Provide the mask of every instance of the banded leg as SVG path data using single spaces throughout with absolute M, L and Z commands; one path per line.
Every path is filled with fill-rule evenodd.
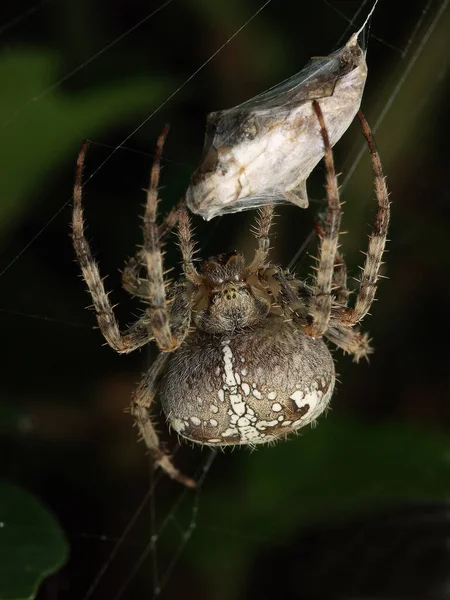
M 258 242 L 258 246 L 253 259 L 248 268 L 249 272 L 256 272 L 260 269 L 266 267 L 268 263 L 268 258 L 270 247 L 270 239 L 269 237 L 270 229 L 273 223 L 273 219 L 275 215 L 273 204 L 267 204 L 258 210 L 258 215 L 256 220 L 256 224 L 254 228 L 254 234 Z
M 285 319 L 291 320 L 299 327 L 303 329 L 307 322 L 308 313 L 307 308 L 312 296 L 312 289 L 300 280 L 292 276 L 287 272 L 280 272 L 277 273 L 275 278 L 279 286 L 278 305 Z
M 322 111 L 318 102 L 313 100 L 313 107 L 318 119 L 324 146 L 324 154 L 326 169 L 326 188 L 328 205 L 323 225 L 323 234 L 320 239 L 318 265 L 315 280 L 313 287 L 314 293 L 309 308 L 308 323 L 305 329 L 307 335 L 316 338 L 322 336 L 327 328 L 331 313 L 332 300 L 331 293 L 335 261 L 338 248 L 338 241 L 341 218 L 341 207 L 332 151 Z
M 370 339 L 368 334 L 360 332 L 358 328 L 352 328 L 336 321 L 332 320 L 327 330 L 324 335 L 330 341 L 340 348 L 346 353 L 352 354 L 354 362 L 358 363 L 361 358 L 366 358 L 368 361 L 368 356 L 373 353 L 373 349 L 370 345 Z
M 182 197 L 179 201 L 175 207 L 173 207 L 162 223 L 158 227 L 159 236 L 160 240 L 164 239 L 171 230 L 177 225 L 181 211 L 186 209 L 186 204 L 185 197 Z
M 82 200 L 82 180 L 85 156 L 88 143 L 84 143 L 80 151 L 77 162 L 74 190 L 72 225 L 72 235 L 75 252 L 82 271 L 83 276 L 93 300 L 93 306 L 96 312 L 97 319 L 100 330 L 108 344 L 119 353 L 128 353 L 144 345 L 153 339 L 151 321 L 145 313 L 138 321 L 124 332 L 120 331 L 108 294 L 105 289 L 97 264 L 93 257 L 89 244 L 85 236 Z
M 166 298 L 166 284 L 164 280 L 163 259 L 157 222 L 158 188 L 160 169 L 160 163 L 164 142 L 168 132 L 168 127 L 165 127 L 158 140 L 154 160 L 151 171 L 150 184 L 147 194 L 147 198 L 143 221 L 143 231 L 144 243 L 142 253 L 148 280 L 148 304 L 147 313 L 149 317 L 155 339 L 161 351 L 170 352 L 176 349 L 183 340 L 172 333 L 169 321 L 169 307 Z
M 191 223 L 190 218 L 185 208 L 179 210 L 178 221 L 178 234 L 179 244 L 183 260 L 183 271 L 187 280 L 197 285 L 202 283 L 203 279 L 194 266 L 194 256 L 196 252 L 195 243 L 193 240 Z
M 135 419 L 142 437 L 156 465 L 162 468 L 171 478 L 180 482 L 188 487 L 195 487 L 195 481 L 183 475 L 174 465 L 170 456 L 161 447 L 158 435 L 150 415 L 150 410 L 154 402 L 158 386 L 169 356 L 167 353 L 161 353 L 156 359 L 147 375 L 143 380 L 134 394 L 131 407 L 131 413 Z
M 149 288 L 148 279 L 141 277 L 142 271 L 144 267 L 144 261 L 145 255 L 142 249 L 128 260 L 122 274 L 122 285 L 125 290 L 132 295 L 144 299 L 149 299 Z
M 145 267 L 145 252 L 142 247 L 126 262 L 122 275 L 122 284 L 124 289 L 132 295 L 145 299 L 149 299 L 149 288 L 147 279 L 141 276 L 142 272 Z M 164 220 L 158 227 L 159 238 L 160 242 L 175 226 L 179 222 L 180 214 L 183 210 L 184 202 L 184 197 L 176 207 L 171 210 Z
M 334 300 L 335 302 L 343 307 L 348 307 L 348 299 L 350 295 L 347 285 L 347 269 L 344 257 L 340 251 L 339 246 L 335 256 L 334 271 L 332 281 L 332 288 Z M 323 235 L 323 229 L 320 223 L 316 223 L 315 228 L 320 239 Z
M 336 254 L 333 277 L 333 295 L 336 303 L 344 307 L 347 307 L 350 294 L 347 285 L 347 270 L 344 257 L 338 249 Z
M 351 326 L 361 321 L 369 311 L 375 297 L 378 279 L 387 237 L 390 217 L 390 205 L 388 192 L 380 158 L 376 149 L 372 133 L 368 124 L 360 110 L 358 116 L 361 122 L 370 153 L 374 177 L 376 198 L 378 203 L 378 209 L 376 214 L 373 232 L 369 237 L 369 243 L 364 266 L 354 307 L 343 312 L 342 321 L 347 325 Z
M 280 307 L 286 317 L 290 319 L 299 327 L 303 327 L 307 319 L 307 313 L 306 308 L 308 301 L 312 296 L 312 290 L 301 281 L 293 278 L 291 279 L 280 273 L 276 275 L 280 286 Z M 340 348 L 346 353 L 352 354 L 356 363 L 362 358 L 367 358 L 373 351 L 370 345 L 370 340 L 367 333 L 361 333 L 358 329 L 347 326 L 332 316 L 324 336 L 330 341 Z M 333 314 L 341 309 L 335 302 L 333 304 Z

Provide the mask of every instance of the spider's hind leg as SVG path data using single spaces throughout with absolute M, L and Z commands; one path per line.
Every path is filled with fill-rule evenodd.
M 149 412 L 156 396 L 158 385 L 165 369 L 169 354 L 161 352 L 154 362 L 150 370 L 137 389 L 134 394 L 131 409 L 131 413 L 135 419 L 140 431 L 141 436 L 147 447 L 155 463 L 160 467 L 173 479 L 189 487 L 195 487 L 195 481 L 183 475 L 174 465 L 170 456 L 161 447 L 159 438 Z

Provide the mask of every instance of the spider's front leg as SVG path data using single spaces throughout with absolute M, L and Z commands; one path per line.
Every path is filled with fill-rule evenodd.
M 334 300 L 334 302 L 343 307 L 347 308 L 350 294 L 347 284 L 347 268 L 343 254 L 339 251 L 339 245 L 335 256 L 334 269 L 332 279 L 332 293 Z M 324 230 L 321 223 L 317 222 L 315 225 L 316 232 L 320 239 L 324 236 Z
M 317 270 L 313 287 L 313 294 L 309 306 L 308 323 L 305 329 L 307 335 L 317 338 L 322 336 L 327 329 L 331 314 L 333 278 L 335 267 L 341 218 L 341 208 L 337 180 L 329 137 L 322 111 L 318 102 L 313 100 L 313 107 L 318 119 L 324 146 L 326 171 L 326 188 L 328 205 L 323 224 L 323 233 L 320 237 L 320 244 Z
M 354 307 L 343 311 L 341 317 L 342 322 L 348 326 L 353 326 L 364 318 L 370 309 L 375 297 L 378 279 L 380 278 L 379 272 L 386 243 L 390 218 L 390 207 L 389 196 L 380 158 L 377 151 L 371 130 L 361 111 L 357 114 L 361 122 L 371 158 L 375 184 L 375 193 L 378 205 L 373 231 L 369 238 L 368 248 L 357 295 Z
M 84 143 L 78 156 L 74 192 L 74 199 L 72 225 L 72 235 L 75 252 L 82 271 L 82 274 L 91 295 L 99 327 L 108 344 L 119 353 L 128 353 L 144 345 L 153 339 L 150 318 L 145 314 L 133 325 L 124 332 L 120 331 L 108 294 L 105 289 L 97 264 L 93 257 L 89 244 L 85 236 L 82 202 L 82 176 L 85 156 L 88 143 Z
M 150 184 L 147 194 L 147 199 L 143 221 L 143 235 L 144 239 L 143 252 L 144 263 L 148 280 L 148 305 L 147 312 L 157 344 L 161 351 L 170 352 L 175 350 L 180 344 L 182 340 L 175 335 L 170 326 L 169 315 L 169 308 L 166 297 L 166 284 L 164 280 L 163 258 L 157 222 L 158 188 L 160 169 L 160 162 L 164 143 L 168 130 L 167 126 L 158 139 L 154 162 L 151 169 Z
M 163 259 L 160 230 L 157 222 L 158 188 L 162 150 L 168 129 L 166 127 L 158 139 L 154 162 L 151 171 L 150 183 L 143 220 L 143 235 L 144 241 L 143 248 L 129 264 L 129 268 L 124 272 L 128 275 L 129 291 L 136 292 L 140 296 L 147 294 L 146 299 L 148 303 L 147 313 L 152 329 L 153 334 L 160 350 L 164 352 L 171 352 L 178 348 L 187 334 L 188 327 L 176 327 L 171 321 L 171 316 L 174 312 L 167 299 L 166 290 L 168 283 L 164 280 Z M 178 234 L 183 257 L 183 269 L 187 280 L 195 285 L 201 282 L 202 278 L 197 272 L 193 264 L 194 245 L 191 234 L 190 222 L 185 210 L 180 208 L 178 212 Z M 179 308 L 183 313 L 183 322 L 190 322 L 190 295 L 192 291 L 192 287 L 187 286 L 181 296 L 185 300 Z M 146 279 L 139 279 L 139 272 L 141 260 L 146 272 Z
M 344 257 L 340 251 L 338 250 L 336 254 L 335 261 L 333 279 L 333 295 L 336 303 L 343 307 L 347 307 L 350 294 L 350 292 L 347 286 L 347 269 Z
M 369 355 L 373 353 L 373 349 L 370 344 L 369 333 L 363 333 L 356 327 L 351 327 L 341 321 L 342 313 L 348 310 L 348 301 L 350 294 L 347 284 L 347 269 L 344 257 L 341 252 L 337 250 L 335 260 L 332 282 L 332 311 L 328 326 L 324 334 L 326 338 L 347 353 L 352 355 L 354 362 L 358 363 L 363 358 L 368 359 Z M 323 231 L 319 225 L 318 230 L 319 236 L 323 235 Z

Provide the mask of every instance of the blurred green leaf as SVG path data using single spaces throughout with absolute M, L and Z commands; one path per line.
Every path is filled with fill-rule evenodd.
M 136 77 L 111 85 L 102 84 L 96 89 L 69 95 L 62 92 L 60 86 L 52 87 L 58 65 L 56 57 L 49 53 L 35 49 L 18 51 L 3 55 L 0 61 L 0 79 L 2 83 L 2 93 L 0 97 L 0 115 L 9 115 L 3 122 L 0 117 L 0 130 L 4 152 L 0 167 L 0 228 L 29 207 L 30 197 L 65 161 L 72 153 L 74 162 L 83 138 L 97 136 L 108 127 L 126 117 L 142 111 L 149 114 L 162 97 L 167 88 L 166 81 L 146 80 Z
M 221 485 L 211 489 L 207 482 L 200 496 L 201 505 L 196 531 L 191 542 L 189 556 L 204 575 L 222 573 L 228 584 L 222 587 L 227 590 L 221 598 L 234 598 L 229 582 L 233 581 L 237 590 L 257 549 L 286 543 L 299 527 L 324 522 L 400 503 L 428 500 L 444 500 L 450 495 L 450 444 L 447 436 L 440 432 L 395 423 L 376 426 L 353 422 L 328 419 L 313 430 L 309 430 L 296 439 L 270 447 L 261 448 L 255 453 L 240 452 L 240 477 L 231 490 Z
M 5 483 L 0 483 L 0 600 L 22 600 L 34 598 L 38 588 L 43 579 L 57 570 L 64 564 L 68 556 L 68 547 L 60 527 L 53 517 L 32 494 L 16 487 Z
M 9 402 L 3 400 L 0 406 L 0 433 L 5 434 L 13 433 L 17 434 L 17 432 L 26 430 L 31 427 L 32 421 L 32 417 L 25 412 L 17 403 Z

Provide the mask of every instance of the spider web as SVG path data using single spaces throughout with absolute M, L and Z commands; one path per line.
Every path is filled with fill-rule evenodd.
M 66 197 L 45 205 L 40 198 L 41 208 L 19 228 L 20 216 L 11 216 L 11 231 L 5 230 L 5 256 L 0 265 L 0 274 L 6 290 L 17 287 L 17 281 L 25 280 L 27 289 L 22 297 L 14 293 L 6 294 L 0 312 L 12 325 L 8 332 L 19 330 L 22 343 L 40 343 L 40 336 L 73 338 L 78 348 L 84 347 L 86 354 L 81 360 L 72 353 L 67 352 L 63 360 L 71 362 L 72 376 L 67 368 L 59 375 L 60 361 L 48 366 L 48 371 L 38 374 L 32 371 L 40 396 L 50 396 L 50 402 L 23 403 L 24 409 L 17 419 L 17 431 L 21 442 L 30 450 L 36 443 L 45 461 L 49 461 L 49 449 L 56 440 L 62 444 L 64 457 L 73 462 L 72 452 L 102 433 L 102 423 L 94 421 L 94 431 L 85 434 L 87 409 L 84 415 L 55 410 L 56 401 L 65 394 L 54 389 L 72 386 L 81 364 L 101 365 L 99 377 L 103 380 L 98 409 L 108 418 L 107 431 L 113 440 L 119 435 L 120 449 L 132 456 L 125 460 L 114 456 L 111 464 L 121 471 L 121 482 L 135 486 L 131 494 L 127 489 L 117 491 L 114 485 L 114 474 L 108 474 L 104 492 L 96 487 L 94 473 L 86 475 L 86 487 L 72 491 L 79 496 L 70 510 L 61 506 L 70 495 L 70 481 L 63 478 L 66 489 L 59 501 L 55 483 L 49 491 L 25 467 L 23 484 L 39 491 L 54 508 L 66 529 L 73 548 L 73 554 L 66 574 L 43 586 L 42 597 L 49 597 L 51 592 L 85 600 L 107 597 L 116 600 L 134 597 L 143 589 L 148 597 L 164 596 L 170 587 L 171 595 L 184 593 L 183 578 L 189 579 L 187 573 L 194 563 L 189 554 L 194 535 L 199 533 L 199 516 L 207 505 L 206 533 L 202 533 L 202 539 L 208 539 L 208 533 L 214 545 L 220 543 L 221 537 L 242 537 L 248 540 L 255 535 L 253 528 L 247 531 L 211 520 L 214 502 L 218 500 L 216 488 L 223 494 L 227 494 L 231 512 L 240 509 L 234 506 L 233 488 L 227 490 L 218 477 L 228 477 L 227 469 L 238 466 L 239 454 L 220 456 L 211 451 L 192 451 L 192 458 L 187 457 L 189 448 L 183 445 L 176 455 L 194 473 L 199 484 L 194 492 L 182 489 L 148 467 L 148 477 L 144 481 L 135 474 L 127 479 L 124 474 L 144 449 L 137 445 L 137 452 L 130 450 L 129 438 L 120 438 L 118 431 L 129 426 L 127 419 L 119 420 L 100 404 L 113 395 L 113 410 L 119 412 L 127 400 L 129 391 L 139 377 L 142 362 L 150 364 L 153 356 L 130 359 L 131 369 L 115 380 L 111 373 L 119 363 L 100 358 L 100 351 L 90 349 L 99 344 L 98 333 L 90 334 L 92 314 L 87 315 L 84 321 L 76 316 L 85 299 L 80 290 L 75 310 L 63 291 L 64 279 L 59 290 L 61 301 L 49 306 L 39 292 L 48 283 L 38 269 L 35 279 L 32 272 L 34 263 L 28 256 L 55 261 L 55 272 L 59 277 L 68 260 L 47 255 L 47 247 L 54 249 L 61 240 L 62 222 L 67 227 L 70 191 Z M 195 97 L 210 85 L 213 71 L 236 69 L 236 44 L 240 52 L 262 53 L 263 49 L 254 50 L 255 40 L 267 39 L 261 33 L 278 11 L 289 11 L 288 3 L 271 0 L 258 4 L 250 3 L 244 19 L 232 5 L 229 10 L 232 17 L 220 35 L 212 35 L 208 50 L 193 62 L 183 65 L 186 76 L 164 91 L 163 99 L 154 102 L 154 108 L 144 111 L 145 116 L 126 118 L 119 128 L 105 141 L 102 134 L 95 135 L 88 179 L 88 221 L 95 248 L 103 248 L 100 260 L 103 273 L 112 273 L 120 258 L 115 250 L 110 259 L 107 255 L 114 242 L 105 231 L 108 225 L 103 222 L 101 214 L 109 202 L 101 188 L 110 191 L 115 169 L 131 170 L 120 191 L 124 197 L 144 186 L 151 155 L 151 144 L 142 150 L 142 137 L 154 140 L 163 120 L 170 120 L 171 107 L 180 100 L 182 109 L 194 111 L 197 149 L 201 143 L 201 117 L 217 106 L 193 106 Z M 376 11 L 390 12 L 381 0 L 375 13 L 369 44 L 368 63 L 382 55 L 377 67 L 369 71 L 367 95 L 370 100 L 370 122 L 375 133 L 381 129 L 402 92 L 409 76 L 424 53 L 448 9 L 448 2 L 422 1 L 410 6 L 401 30 L 393 21 L 385 31 Z M 92 52 L 78 52 L 83 58 L 66 67 L 55 81 L 37 90 L 33 90 L 7 114 L 0 119 L 0 130 L 10 131 L 30 124 L 29 115 L 46 116 L 44 111 L 39 112 L 46 102 L 83 87 L 84 77 L 88 78 L 99 60 L 113 70 L 118 56 L 129 51 L 136 39 L 141 44 L 144 28 L 149 36 L 157 28 L 172 32 L 172 42 L 181 31 L 173 24 L 185 15 L 186 7 L 173 0 L 161 3 L 111 37 L 111 41 L 102 40 Z M 371 7 L 371 2 L 357 2 L 341 3 L 322 2 L 315 14 L 310 0 L 307 5 L 319 42 L 299 60 L 290 61 L 300 68 L 315 51 L 327 52 L 337 47 L 361 24 Z M 16 41 L 34 41 L 33 24 L 43 25 L 45 19 L 61 10 L 62 2 L 49 0 L 25 6 L 16 14 L 12 13 L 0 21 L 0 35 L 4 40 L 4 52 Z M 361 168 L 366 182 L 370 181 L 369 171 L 360 163 L 366 148 L 361 141 L 351 144 L 348 139 L 361 139 L 354 128 L 343 144 L 345 151 L 337 149 L 337 159 L 343 171 L 341 191 L 351 197 L 370 186 L 361 183 Z M 173 200 L 177 192 L 181 194 L 190 172 L 195 165 L 187 144 L 176 149 L 169 139 L 163 179 L 164 190 Z M 287 243 L 279 262 L 290 263 L 290 268 L 299 267 L 315 237 L 311 223 L 306 217 L 301 232 L 292 238 L 305 240 L 290 247 Z M 222 249 L 215 247 L 216 234 L 230 222 L 218 219 L 216 223 L 198 226 L 203 257 Z M 132 206 L 127 202 L 113 219 L 125 221 L 128 229 L 133 229 L 133 222 L 125 211 L 135 217 L 139 210 L 138 204 Z M 173 125 L 173 138 L 177 138 L 177 129 L 190 141 L 194 128 L 180 122 Z M 86 553 L 91 563 L 77 583 L 72 583 Z M 373 91 L 383 68 L 391 74 L 382 90 Z M 262 527 L 256 538 L 256 547 L 265 548 L 269 538 L 266 530 Z M 114 452 L 111 440 L 103 440 L 95 452 Z M 261 60 L 253 58 L 254 73 L 266 76 Z M 259 82 L 251 82 L 245 94 L 249 97 L 255 91 L 260 91 Z M 54 469 L 49 474 L 59 480 L 62 465 L 55 462 Z M 290 231 L 286 222 L 292 214 L 287 208 L 286 215 L 280 215 L 281 225 Z M 423 90 L 423 103 L 435 92 L 432 86 Z M 371 201 L 370 194 L 365 194 L 361 201 L 361 211 Z M 117 289 L 119 280 L 112 275 L 107 287 Z M 126 320 L 126 312 L 132 305 L 124 299 L 124 311 L 118 315 Z M 322 198 L 320 173 L 316 188 L 316 198 Z M 240 215 L 243 231 L 247 229 L 247 215 Z M 19 385 L 19 400 L 27 393 L 26 386 Z M 105 467 L 106 461 L 98 457 L 92 464 Z M 227 96 L 233 106 L 233 101 L 223 88 L 217 96 Z M 143 182 L 140 187 L 133 181 L 138 169 L 141 173 L 136 180 Z M 218 23 L 225 12 L 210 16 Z M 79 140 L 90 134 L 80 127 Z M 90 466 L 87 453 L 82 450 L 82 460 Z M 28 323 L 24 332 L 18 325 L 25 319 Z M 13 351 L 11 360 L 18 360 L 19 352 Z M 103 509 L 109 518 L 101 519 L 99 514 Z M 149 65 L 157 69 L 157 60 L 151 60 Z M 33 319 L 39 324 L 35 329 L 29 324 Z M 277 54 L 275 61 L 289 54 Z M 245 247 L 246 239 L 235 243 Z M 70 517 L 71 510 L 78 513 L 78 517 Z M 93 509 L 79 507 L 85 502 Z M 46 435 L 53 443 L 42 442 Z M 96 210 L 92 205 L 101 197 Z M 189 165 L 185 164 L 184 156 L 189 156 Z M 295 42 L 287 42 L 292 51 Z M 173 192 L 170 188 L 172 179 L 175 183 Z M 75 269 L 69 268 L 70 276 L 74 275 Z M 293 74 L 286 69 L 282 76 Z M 16 227 L 20 229 L 19 235 L 14 235 Z M 263 59 L 271 62 L 268 53 Z M 100 520 L 96 527 L 94 515 Z M 325 24 L 334 23 L 332 30 Z M 110 10 L 120 10 L 120 4 Z M 162 51 L 170 54 L 170 47 Z M 255 34 L 260 27 L 260 38 Z M 169 253 L 169 262 L 175 262 Z M 49 409 L 53 416 L 48 420 Z M 28 353 L 27 360 L 34 360 Z

